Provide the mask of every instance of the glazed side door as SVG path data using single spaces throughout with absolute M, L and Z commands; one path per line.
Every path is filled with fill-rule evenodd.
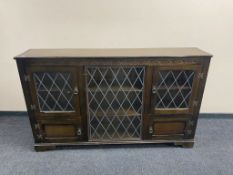
M 152 85 L 151 92 L 151 102 L 150 113 L 155 115 L 172 114 L 192 114 L 194 109 L 197 104 L 196 100 L 200 74 L 201 70 L 201 65 L 174 65 L 176 64 L 168 66 L 155 66 L 153 69 Z
M 144 116 L 144 139 L 177 139 L 192 138 L 194 133 L 193 132 L 193 128 L 195 125 L 195 121 L 193 118 L 193 114 L 195 110 L 198 106 L 198 88 L 202 74 L 201 71 L 202 64 L 177 64 L 173 63 L 175 64 L 153 66 L 151 67 L 148 75 L 151 75 L 151 79 L 147 82 L 152 82 L 150 85 L 150 90 L 147 96 L 150 97 L 150 103 L 148 102 L 150 106 L 147 112 Z
M 64 141 L 77 140 L 81 139 L 82 135 L 82 119 L 80 111 L 80 91 L 79 93 L 80 85 L 80 69 L 76 67 L 48 66 L 32 66 L 27 69 L 27 73 L 30 79 L 29 84 L 31 90 L 32 102 L 30 106 L 34 114 L 38 124 L 39 125 L 34 127 L 39 130 L 39 139 L 46 141 Z

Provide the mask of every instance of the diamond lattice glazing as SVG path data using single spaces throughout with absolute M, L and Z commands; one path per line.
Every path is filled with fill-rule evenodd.
M 87 89 L 88 95 L 87 99 L 88 103 L 89 123 L 89 136 L 90 140 L 110 140 L 139 139 L 141 136 L 141 117 L 143 108 L 142 106 L 143 102 L 144 76 L 144 67 L 133 67 L 114 66 L 110 67 L 104 66 L 90 66 L 86 67 L 87 81 Z
M 74 111 L 73 100 L 73 96 L 71 84 L 71 73 L 69 72 L 35 72 L 34 74 L 33 72 L 33 77 L 36 89 L 36 92 L 40 109 L 40 111 L 47 112 L 61 112 Z
M 156 88 L 156 102 L 155 107 L 158 108 L 187 108 L 189 107 L 189 103 L 190 97 L 192 93 L 192 87 L 194 76 L 194 71 L 190 70 L 175 70 L 167 71 L 169 70 L 164 70 L 159 72 L 159 82 Z

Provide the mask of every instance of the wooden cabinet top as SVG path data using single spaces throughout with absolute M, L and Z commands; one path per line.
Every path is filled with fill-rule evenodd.
M 102 58 L 107 57 L 160 57 L 211 57 L 212 55 L 208 53 L 197 48 L 126 48 L 116 49 L 111 48 L 108 48 L 104 49 L 30 49 L 23 53 L 15 57 L 15 59 L 34 58 L 65 58 L 86 57 L 90 58 L 93 57 L 93 58 L 100 57 Z

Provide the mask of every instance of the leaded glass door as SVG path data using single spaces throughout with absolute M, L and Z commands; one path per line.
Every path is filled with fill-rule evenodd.
M 30 85 L 32 90 L 31 92 L 33 104 L 31 106 L 35 113 L 37 118 L 46 119 L 46 117 L 56 117 L 63 116 L 67 118 L 72 117 L 80 117 L 79 96 L 79 85 L 78 81 L 79 77 L 79 70 L 75 68 L 69 67 L 48 67 L 32 66 L 28 71 L 30 81 Z
M 153 80 L 151 91 L 152 96 L 151 97 L 151 112 L 155 114 L 190 114 L 193 112 L 193 108 L 197 105 L 195 101 L 196 97 L 199 80 L 198 76 L 200 72 L 200 66 L 196 65 L 186 65 L 180 66 L 175 65 L 169 66 L 154 67 Z
M 137 140 L 141 139 L 142 118 L 143 106 L 144 79 L 145 69 L 143 66 L 87 66 L 85 69 L 86 73 L 87 93 L 88 122 L 89 136 L 89 140 L 93 141 L 114 140 Z

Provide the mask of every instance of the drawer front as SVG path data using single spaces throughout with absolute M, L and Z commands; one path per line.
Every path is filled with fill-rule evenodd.
M 183 135 L 184 133 L 186 122 L 181 121 L 177 121 L 175 122 L 153 122 L 152 129 L 153 127 L 153 130 L 152 135 L 155 136 L 161 136 L 165 135 L 163 136 L 170 135 Z
M 144 124 L 143 128 L 144 134 L 144 139 L 179 139 L 192 138 L 194 134 L 195 126 L 195 122 L 193 119 L 177 118 L 171 118 L 161 119 L 148 117 L 144 117 Z
M 77 129 L 75 125 L 68 124 L 64 125 L 60 124 L 46 124 L 48 125 L 44 125 L 44 130 L 46 137 L 50 138 L 53 137 L 76 137 L 76 131 Z
M 35 129 L 37 133 L 37 139 L 41 141 L 42 142 L 67 142 L 74 141 L 83 140 L 84 136 L 83 128 L 82 127 L 81 122 L 81 118 L 78 118 L 78 120 L 63 120 L 65 121 L 60 120 L 56 121 L 46 120 L 41 120 L 35 125 Z

